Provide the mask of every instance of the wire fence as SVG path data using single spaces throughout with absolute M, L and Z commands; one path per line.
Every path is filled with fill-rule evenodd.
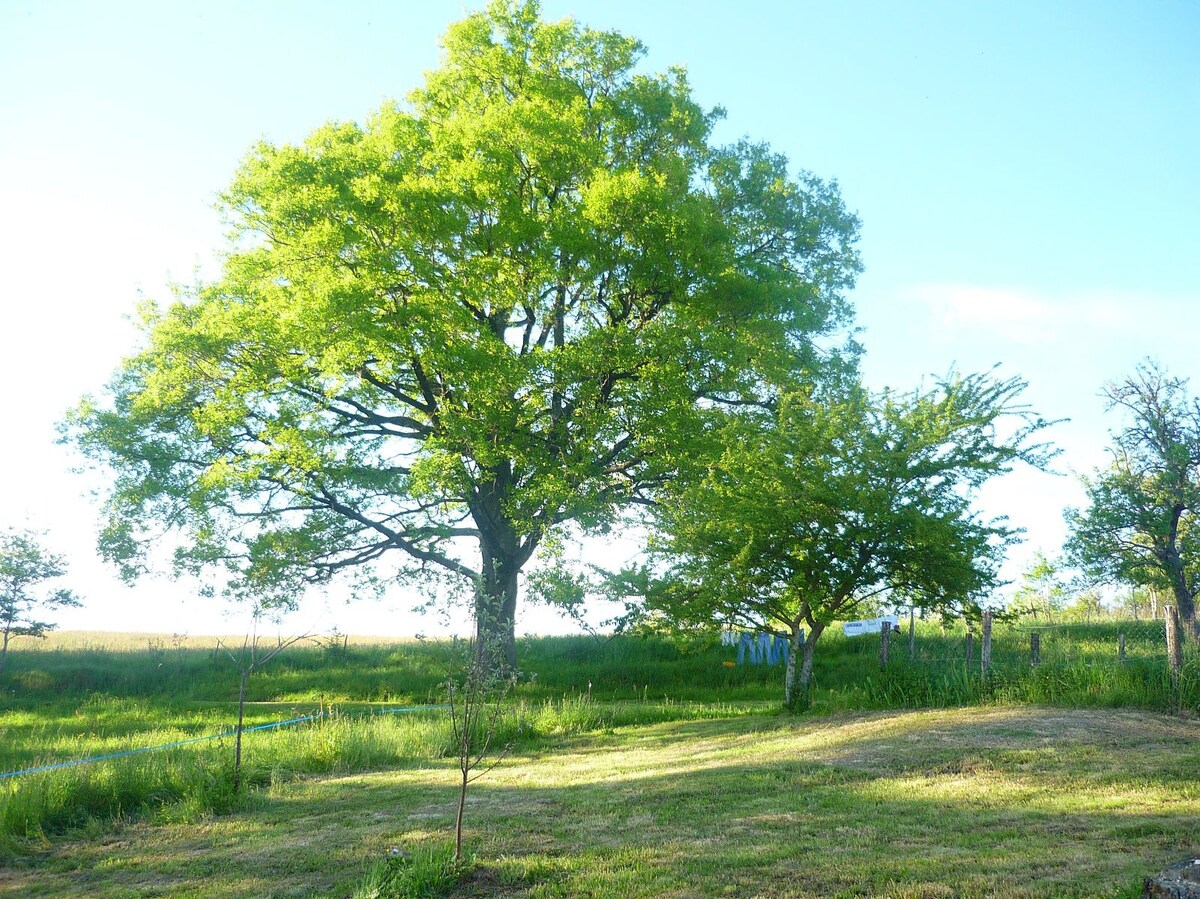
M 216 733 L 94 756 L 51 763 L 0 773 L 0 780 L 84 765 L 172 749 L 198 743 L 236 736 L 239 728 L 233 727 Z M 382 709 L 361 715 L 346 715 L 335 710 L 326 711 L 253 726 L 243 726 L 240 731 L 244 735 L 252 732 L 269 730 L 318 721 L 327 718 L 370 718 L 382 715 L 411 713 L 442 710 L 448 707 L 443 705 L 433 706 L 419 706 Z
M 993 621 L 990 613 L 963 635 L 930 638 L 903 627 L 878 637 L 879 664 L 884 673 L 875 683 L 893 701 L 915 700 L 915 692 L 928 702 L 930 689 L 939 689 L 957 699 L 988 695 L 1003 699 L 1115 705 L 1135 705 L 1173 709 L 1200 709 L 1200 641 L 1187 632 L 1170 606 L 1162 618 L 1068 622 L 1032 619 Z

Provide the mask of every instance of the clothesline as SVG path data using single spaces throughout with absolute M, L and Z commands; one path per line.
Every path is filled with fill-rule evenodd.
M 737 646 L 737 664 L 765 664 L 771 666 L 781 663 L 787 664 L 790 651 L 790 641 L 786 635 L 765 631 L 734 630 L 730 628 L 721 631 L 721 645 L 726 646 Z M 801 643 L 805 639 L 803 630 L 800 635 Z

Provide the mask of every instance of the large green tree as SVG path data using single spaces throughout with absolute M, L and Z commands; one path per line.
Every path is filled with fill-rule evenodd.
M 116 373 L 108 398 L 83 403 L 68 428 L 82 450 L 114 470 L 100 549 L 134 577 L 163 524 L 176 533 L 178 566 L 224 566 L 227 589 L 287 601 L 301 585 L 388 560 L 425 574 L 441 569 L 473 585 L 480 647 L 504 643 L 511 662 L 519 574 L 546 537 L 569 522 L 591 531 L 611 526 L 631 503 L 644 503 L 670 477 L 706 405 L 756 401 L 787 373 L 813 362 L 812 340 L 842 327 L 848 314 L 842 296 L 857 274 L 856 220 L 844 210 L 835 185 L 789 172 L 786 160 L 755 143 L 714 146 L 710 133 L 718 114 L 698 107 L 681 70 L 651 76 L 636 71 L 643 47 L 628 37 L 540 19 L 537 3 L 496 2 L 447 31 L 442 63 L 404 103 L 388 103 L 364 125 L 331 123 L 297 146 L 258 145 L 250 152 L 223 200 L 232 231 L 221 278 L 144 315 L 145 346 Z
M 657 507 L 660 567 L 641 583 L 650 607 L 681 621 L 707 623 L 717 620 L 790 632 L 792 644 L 785 688 L 788 706 L 806 707 L 815 647 L 829 623 L 853 616 L 864 602 L 891 591 L 919 607 L 963 610 L 995 586 L 1002 553 L 1018 532 L 1001 521 L 984 521 L 970 511 L 974 489 L 1021 461 L 1043 465 L 1052 453 L 1033 438 L 1046 424 L 1017 402 L 1024 382 L 975 375 L 950 378 L 932 390 L 874 396 L 856 383 L 815 385 L 786 393 L 775 409 L 756 414 L 726 414 L 713 445 L 716 457 L 674 481 L 672 500 Z
M 1144 362 L 1128 378 L 1105 386 L 1108 410 L 1125 413 L 1126 425 L 1112 434 L 1111 463 L 1083 480 L 1089 505 L 1066 512 L 1070 533 L 1066 547 L 1067 558 L 1093 581 L 1159 588 L 1172 592 L 1181 616 L 1196 630 L 1195 598 L 1200 587 L 1200 423 L 1200 401 L 1188 395 L 1186 380 L 1172 377 L 1156 363 Z

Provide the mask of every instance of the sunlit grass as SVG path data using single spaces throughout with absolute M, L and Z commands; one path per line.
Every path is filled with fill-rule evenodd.
M 1042 627 L 1042 664 L 1031 665 L 1028 628 L 997 626 L 991 676 L 980 676 L 977 641 L 971 665 L 965 659 L 964 633 L 920 625 L 912 659 L 905 635 L 894 635 L 891 665 L 879 668 L 879 637 L 847 639 L 835 630 L 822 637 L 814 679 L 814 716 L 870 710 L 1026 703 L 1079 707 L 1200 708 L 1200 662 L 1192 646 L 1179 690 L 1172 688 L 1161 649 L 1162 622 Z M 236 672 L 215 645 L 133 635 L 125 637 L 62 634 L 36 651 L 14 650 L 9 674 L 0 685 L 0 772 L 164 744 L 229 731 L 235 717 Z M 316 712 L 328 717 L 302 726 L 251 733 L 246 739 L 245 780 L 253 791 L 301 778 L 426 764 L 449 753 L 448 722 L 438 712 L 392 715 L 386 710 L 440 702 L 440 685 L 453 665 L 454 647 L 445 643 L 352 641 L 289 649 L 251 681 L 247 727 Z M 734 652 L 718 646 L 689 650 L 663 639 L 576 637 L 521 641 L 523 680 L 506 710 L 497 739 L 523 750 L 552 750 L 568 738 L 657 723 L 737 717 L 780 708 L 783 668 L 725 666 Z M 130 816 L 192 821 L 240 807 L 247 799 L 232 794 L 232 740 L 228 736 L 159 752 L 0 781 L 0 840 L 10 853 Z M 1117 632 L 1126 632 L 1126 661 L 1116 661 Z
M 211 813 L 231 810 L 247 801 L 233 792 L 232 736 L 157 751 L 0 780 L 0 848 L 13 852 L 42 844 L 47 838 L 126 816 L 149 813 L 168 820 L 197 820 Z M 361 707 L 288 711 L 323 715 L 318 720 L 289 727 L 252 732 L 245 737 L 242 781 L 252 789 L 312 775 L 376 770 L 425 762 L 451 755 L 454 750 L 448 717 L 438 709 L 391 715 L 386 709 Z M 213 709 L 194 717 L 191 728 L 146 728 L 148 721 L 171 710 L 129 700 L 96 702 L 110 716 L 107 722 L 92 720 L 90 733 L 80 733 L 77 716 L 66 709 L 57 729 L 47 709 L 37 721 L 26 711 L 12 716 L 25 724 L 25 742 L 5 742 L 5 765 L 25 768 L 186 740 L 219 725 Z M 497 726 L 496 744 L 530 748 L 551 747 L 562 739 L 584 733 L 672 720 L 697 720 L 745 715 L 757 709 L 743 705 L 658 702 L 597 703 L 579 695 L 555 701 L 519 700 L 507 706 Z M 246 724 L 277 720 L 281 709 L 252 707 Z M 20 723 L 6 732 L 21 731 Z
M 466 840 L 476 859 L 474 895 L 541 897 L 771 896 L 1028 897 L 1138 896 L 1141 878 L 1195 851 L 1200 810 L 1200 724 L 1138 711 L 1081 711 L 995 706 L 987 708 L 793 718 L 781 715 L 666 722 L 567 736 L 551 750 L 519 751 L 477 785 L 469 798 Z M 0 889 L 31 896 L 122 896 L 150 885 L 170 896 L 349 896 L 393 846 L 411 853 L 444 845 L 454 817 L 454 763 L 437 759 L 381 772 L 282 782 L 265 786 L 252 808 L 204 819 L 201 827 L 165 823 L 132 825 L 114 834 L 53 846 L 35 862 L 18 860 L 0 879 Z

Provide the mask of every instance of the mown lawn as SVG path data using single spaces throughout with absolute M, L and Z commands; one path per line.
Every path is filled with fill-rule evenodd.
M 479 864 L 459 896 L 563 897 L 760 896 L 1027 897 L 1138 896 L 1142 877 L 1200 850 L 1200 723 L 1147 712 L 995 707 L 811 717 L 757 716 L 650 724 L 570 737 L 550 750 L 513 756 L 475 787 L 468 807 L 468 842 Z M 0 870 L 0 895 L 138 897 L 349 896 L 371 861 L 393 846 L 412 847 L 449 836 L 455 796 L 453 763 L 439 759 L 399 770 L 294 781 L 263 789 L 252 808 L 186 825 L 140 823 L 47 847 Z

